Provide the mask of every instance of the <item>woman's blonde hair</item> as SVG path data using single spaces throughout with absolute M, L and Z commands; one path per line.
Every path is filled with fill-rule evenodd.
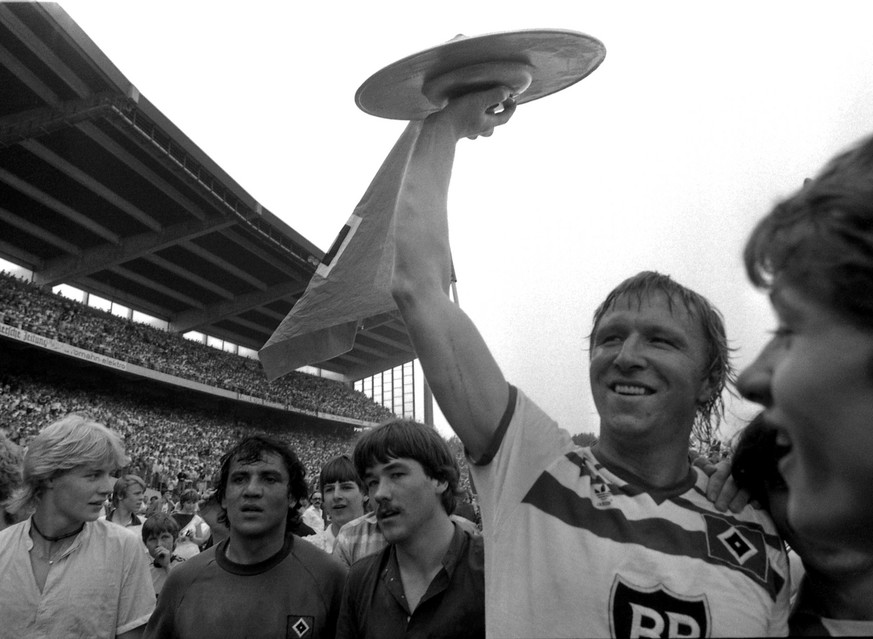
M 23 485 L 6 507 L 12 513 L 34 507 L 42 495 L 48 481 L 74 468 L 85 465 L 125 467 L 130 461 L 125 452 L 121 438 L 117 433 L 83 413 L 71 413 L 43 429 L 28 445 L 24 456 L 23 471 Z

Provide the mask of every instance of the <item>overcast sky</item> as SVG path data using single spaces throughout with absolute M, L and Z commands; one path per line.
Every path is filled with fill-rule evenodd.
M 594 308 L 616 283 L 642 269 L 660 270 L 707 296 L 723 311 L 738 367 L 752 359 L 775 324 L 765 298 L 746 283 L 739 255 L 753 223 L 838 151 L 873 129 L 873 2 L 830 2 L 531 2 L 263 2 L 75 0 L 60 3 L 135 86 L 260 203 L 325 251 L 345 222 L 405 124 L 363 114 L 354 103 L 355 90 L 367 77 L 391 62 L 454 37 L 518 29 L 556 28 L 580 31 L 600 39 L 608 49 L 604 64 L 587 79 L 557 94 L 520 107 L 511 122 L 491 138 L 461 142 L 450 195 L 450 224 L 461 306 L 473 317 L 509 380 L 525 390 L 570 432 L 599 431 L 587 377 L 587 337 Z M 752 406 L 732 401 L 727 421 L 736 425 L 752 414 Z

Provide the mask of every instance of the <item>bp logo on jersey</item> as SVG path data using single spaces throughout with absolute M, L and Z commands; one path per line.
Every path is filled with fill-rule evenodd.
M 677 594 L 662 585 L 647 588 L 634 585 L 617 575 L 610 594 L 610 622 L 612 636 L 620 638 L 677 638 L 708 637 L 711 627 L 709 606 L 705 595 L 688 597 Z

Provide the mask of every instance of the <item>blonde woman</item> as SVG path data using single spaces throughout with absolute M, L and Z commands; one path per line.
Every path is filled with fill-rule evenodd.
M 24 457 L 23 486 L 7 507 L 14 513 L 35 508 L 31 517 L 0 532 L 0 617 L 3 621 L 4 636 L 84 636 L 98 638 L 139 637 L 154 607 L 154 592 L 141 540 L 122 527 L 98 519 L 103 504 L 113 489 L 114 473 L 129 462 L 118 435 L 85 415 L 71 414 L 46 428 L 30 442 Z

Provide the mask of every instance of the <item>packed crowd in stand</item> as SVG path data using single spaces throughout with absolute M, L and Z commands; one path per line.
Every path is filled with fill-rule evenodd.
M 379 422 L 392 416 L 391 412 L 360 393 L 339 382 L 299 372 L 293 372 L 273 382 L 268 382 L 257 360 L 222 351 L 146 324 L 131 321 L 69 299 L 2 271 L 0 275 L 0 322 L 65 343 L 164 373 L 301 409 L 371 422 Z
M 264 411 L 261 418 L 240 418 L 221 410 L 209 410 L 179 402 L 170 403 L 144 394 L 133 395 L 109 388 L 95 389 L 94 384 L 82 385 L 73 378 L 52 379 L 6 368 L 0 375 L 0 433 L 22 448 L 45 426 L 71 412 L 84 412 L 122 435 L 131 464 L 123 471 L 141 476 L 149 488 L 161 491 L 168 488 L 177 498 L 183 489 L 190 486 L 202 493 L 210 489 L 222 453 L 243 436 L 268 433 L 288 443 L 300 456 L 310 482 L 315 482 L 323 463 L 350 450 L 357 435 L 351 426 L 330 428 L 298 425 L 291 412 L 278 417 L 274 411 Z M 0 273 L 0 322 L 91 351 L 220 388 L 229 388 L 299 408 L 322 411 L 363 421 L 383 421 L 392 413 L 339 382 L 296 372 L 270 384 L 265 379 L 257 361 L 218 350 L 144 324 L 129 321 L 44 290 L 4 271 Z M 450 447 L 462 468 L 461 489 L 469 493 L 470 485 L 461 443 L 454 437 Z
M 33 376 L 3 373 L 0 377 L 0 429 L 12 442 L 24 446 L 45 426 L 71 412 L 85 412 L 123 436 L 131 464 L 125 471 L 141 476 L 150 488 L 180 490 L 179 474 L 185 474 L 184 484 L 204 489 L 211 486 L 212 475 L 217 471 L 219 457 L 241 436 L 253 433 L 269 433 L 287 442 L 299 455 L 307 470 L 307 479 L 317 477 L 321 465 L 333 456 L 347 452 L 353 443 L 356 433 L 350 428 L 344 433 L 292 426 L 265 418 L 254 423 L 238 420 L 220 411 L 210 411 L 179 405 L 169 405 L 148 397 L 122 395 L 78 388 L 73 381 L 67 385 L 48 383 Z

